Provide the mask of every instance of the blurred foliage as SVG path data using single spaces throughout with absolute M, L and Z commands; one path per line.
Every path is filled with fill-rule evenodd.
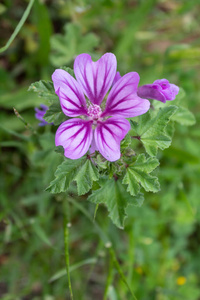
M 28 299 L 41 300 L 60 300 L 69 299 L 65 263 L 63 235 L 63 212 L 66 200 L 70 202 L 69 209 L 71 226 L 69 232 L 70 270 L 74 299 L 100 299 L 121 300 L 132 299 L 128 289 L 118 274 L 111 253 L 101 237 L 97 224 L 101 227 L 103 232 L 109 237 L 130 286 L 139 300 L 200 300 L 200 233 L 200 207 L 199 203 L 200 179 L 199 139 L 200 135 L 199 77 L 200 39 L 199 15 L 200 3 L 196 0 L 123 0 L 76 0 L 72 1 L 58 0 L 35 1 L 32 10 L 25 24 L 8 50 L 0 55 L 0 116 L 1 174 L 0 189 L 1 216 L 0 285 L 0 296 L 2 300 Z M 41 79 L 49 81 L 55 67 L 66 64 L 72 68 L 74 56 L 87 50 L 95 59 L 105 52 L 111 51 L 117 55 L 118 69 L 122 74 L 131 71 L 139 72 L 141 80 L 140 84 L 150 83 L 159 78 L 165 78 L 181 87 L 186 93 L 172 103 L 177 106 L 180 100 L 184 108 L 173 115 L 175 126 L 175 133 L 171 147 L 157 154 L 161 163 L 158 174 L 161 184 L 161 190 L 158 194 L 148 193 L 142 207 L 128 207 L 124 231 L 119 230 L 111 223 L 103 206 L 99 206 L 96 214 L 95 206 L 87 201 L 85 196 L 77 197 L 76 185 L 71 185 L 68 195 L 62 194 L 54 196 L 45 191 L 57 167 L 62 161 L 62 156 L 55 152 L 54 140 L 55 128 L 51 126 L 38 128 L 33 109 L 40 104 L 41 100 L 35 93 L 27 92 L 28 86 L 33 82 Z M 24 0 L 4 0 L 0 5 L 1 47 L 5 45 L 18 23 L 29 2 Z M 14 106 L 21 115 L 34 129 L 26 128 L 13 111 Z M 197 121 L 195 126 L 192 115 L 189 124 L 185 124 L 187 107 L 194 113 Z M 152 104 L 164 107 L 159 101 Z M 135 140 L 135 147 L 140 147 L 139 142 Z M 95 213 L 97 223 L 92 221 Z M 189 128 L 182 125 L 194 125 Z

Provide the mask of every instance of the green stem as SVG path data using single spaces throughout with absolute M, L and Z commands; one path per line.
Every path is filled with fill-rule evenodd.
M 115 253 L 109 238 L 108 237 L 103 231 L 96 221 L 93 220 L 93 219 L 85 208 L 74 200 L 73 198 L 68 198 L 69 202 L 70 202 L 75 206 L 81 211 L 82 211 L 85 216 L 91 221 L 100 237 L 104 243 L 106 248 L 108 248 L 114 264 L 123 282 L 124 282 L 132 296 L 133 300 L 137 300 L 128 283 L 126 280 L 125 275 L 124 275 L 119 263 L 117 260 Z
M 130 292 L 134 300 L 137 300 L 136 296 L 135 296 L 130 287 L 127 281 L 123 272 L 119 263 L 117 259 L 114 251 L 112 247 L 111 246 L 109 250 L 110 252 L 111 257 L 112 255 L 113 262 L 122 280 L 125 284 Z
M 129 258 L 128 275 L 128 282 L 130 283 L 132 280 L 133 273 L 134 259 L 134 234 L 132 226 L 129 232 L 129 253 L 128 258 Z
M 109 261 L 108 274 L 106 282 L 106 286 L 105 288 L 103 300 L 106 300 L 107 298 L 108 293 L 110 285 L 111 285 L 113 278 L 113 258 L 110 254 L 110 250 L 109 252 Z
M 104 243 L 105 244 L 110 243 L 110 240 L 109 239 L 98 224 L 93 219 L 86 209 L 81 205 L 74 200 L 74 199 L 69 197 L 68 200 L 70 202 L 86 216 L 93 224 L 97 232 Z
M 94 222 L 95 220 L 97 211 L 98 211 L 99 204 L 96 204 L 94 215 Z
M 29 14 L 35 0 L 30 0 L 30 1 L 23 15 L 15 29 L 13 33 L 4 47 L 0 48 L 0 53 L 1 53 L 7 50 L 10 45 L 13 41 L 21 29 L 25 22 Z
M 70 273 L 69 253 L 69 229 L 71 226 L 69 215 L 69 205 L 68 200 L 67 200 L 64 206 L 64 237 L 65 255 L 65 259 L 67 275 L 68 279 L 68 283 L 70 294 L 70 299 L 73 300 L 73 295 L 71 282 Z
M 14 112 L 18 119 L 24 124 L 26 128 L 32 131 L 34 135 L 35 134 L 36 136 L 37 133 L 33 127 L 21 116 L 17 110 L 13 107 Z

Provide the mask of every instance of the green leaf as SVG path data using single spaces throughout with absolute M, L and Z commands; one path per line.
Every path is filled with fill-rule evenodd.
M 57 193 L 64 192 L 68 189 L 69 185 L 75 178 L 79 170 L 83 163 L 83 159 L 85 162 L 85 158 L 83 158 L 75 160 L 65 159 L 62 164 L 59 165 L 55 173 L 55 179 L 51 182 L 49 186 L 46 190 L 50 191 L 52 193 Z
M 172 117 L 171 120 L 175 121 L 181 124 L 181 125 L 190 126 L 194 125 L 196 122 L 195 116 L 193 114 L 188 108 L 183 105 L 187 105 L 188 102 L 185 91 L 181 88 L 180 87 L 179 92 L 174 101 L 178 109 L 177 110 Z M 164 106 L 170 106 L 170 101 L 168 101 L 164 104 L 161 102 L 155 100 L 153 103 L 153 106 L 157 109 Z
M 86 159 L 86 161 L 82 166 L 79 171 L 75 179 L 76 183 L 77 181 L 78 195 L 82 195 L 87 193 L 92 187 L 93 181 L 97 181 L 99 179 L 99 175 L 98 170 L 91 161 L 92 160 Z
M 17 90 L 11 91 L 0 96 L 0 106 L 7 109 L 13 109 L 13 107 L 20 111 L 32 107 L 34 107 L 40 104 L 42 102 L 41 101 L 36 95 L 28 93 L 27 90 L 27 86 L 25 89 L 24 87 Z M 1 113 L 2 115 L 2 110 Z M 10 124 L 10 119 L 9 122 Z
M 100 183 L 101 188 L 100 189 L 93 191 L 93 192 L 88 198 L 88 200 L 96 204 L 98 204 L 102 203 L 106 205 L 108 209 L 110 218 L 115 225 L 120 228 L 123 228 L 124 224 L 124 221 L 126 217 L 126 213 L 125 211 L 128 204 L 138 205 L 142 200 L 141 201 L 141 196 L 140 194 L 140 199 L 137 201 L 136 197 L 132 197 L 126 190 L 122 183 L 121 183 L 120 179 L 109 179 L 106 177 L 102 177 L 99 183 Z
M 87 34 L 83 36 L 81 31 L 81 27 L 79 25 L 75 24 L 67 24 L 64 28 L 64 33 L 63 35 L 59 34 L 52 36 L 51 41 L 52 54 L 50 57 L 51 62 L 54 66 L 58 67 L 62 65 L 68 64 L 74 59 L 76 55 L 83 53 L 88 53 L 90 52 L 98 45 L 99 41 L 98 37 L 96 36 L 92 33 Z
M 50 15 L 48 11 L 47 5 L 46 5 L 39 1 L 36 1 L 34 8 L 35 8 L 36 16 L 36 23 L 37 29 L 39 36 L 39 48 L 38 48 L 36 57 L 38 62 L 42 65 L 47 65 L 49 60 L 50 44 L 50 37 L 52 33 L 52 28 L 51 19 Z
M 68 67 L 63 66 L 59 68 L 67 72 L 73 77 L 75 77 L 74 70 L 69 67 Z
M 46 233 L 42 227 L 37 221 L 33 220 L 30 221 L 32 221 L 31 224 L 33 229 L 35 233 L 43 242 L 52 247 L 51 241 L 49 239 Z
M 54 123 L 54 125 L 58 125 L 63 122 L 67 120 L 67 118 L 64 114 L 61 109 L 60 104 L 59 102 L 52 104 L 47 111 L 44 116 L 44 120 L 48 122 L 49 123 Z
M 124 224 L 125 216 L 126 218 L 125 207 L 126 209 L 128 203 L 128 199 L 130 196 L 123 187 L 119 180 L 116 180 L 113 178 L 109 180 L 106 178 L 103 179 L 105 180 L 101 180 L 101 188 L 93 192 L 88 198 L 88 200 L 94 203 L 98 204 L 103 203 L 107 206 L 109 213 L 109 215 L 114 224 L 120 228 L 123 228 Z
M 134 122 L 131 120 L 132 127 L 135 132 L 136 132 L 144 146 L 147 152 L 150 156 L 156 156 L 157 154 L 157 149 L 159 148 L 162 150 L 169 147 L 171 143 L 171 136 L 169 136 L 168 131 L 169 130 L 166 130 L 167 125 L 171 118 L 174 114 L 176 112 L 177 108 L 176 106 L 169 106 L 163 108 L 159 110 L 157 115 L 155 117 L 151 118 L 150 112 L 147 113 L 141 116 L 140 115 L 139 121 L 138 123 Z
M 91 189 L 93 182 L 93 181 L 97 181 L 99 177 L 98 171 L 97 169 L 90 160 L 85 157 L 75 160 L 65 159 L 63 163 L 59 165 L 55 173 L 55 178 L 46 189 L 52 193 L 56 193 L 65 192 L 68 188 L 70 184 L 72 181 L 76 181 L 77 185 L 78 193 L 80 195 L 82 195 L 86 193 Z
M 56 101 L 56 102 L 58 101 L 58 97 L 55 93 L 54 86 L 53 87 L 53 82 L 49 81 L 42 80 L 31 84 L 28 90 L 28 91 L 32 91 L 38 93 L 38 96 L 44 99 L 47 99 L 51 104 Z
M 89 258 L 74 264 L 69 266 L 69 271 L 71 272 L 85 265 L 90 264 L 94 264 L 98 262 L 96 261 L 98 261 L 96 257 L 92 257 L 90 258 Z M 49 282 L 51 282 L 55 281 L 64 276 L 68 274 L 67 273 L 66 268 L 64 268 L 60 270 L 55 273 L 49 280 Z
M 173 120 L 183 125 L 187 126 L 191 126 L 195 124 L 196 122 L 195 117 L 192 112 L 190 112 L 187 108 L 183 107 L 179 107 L 179 108 L 172 117 L 172 121 Z
M 159 161 L 155 158 L 150 157 L 146 159 L 145 155 L 144 154 L 140 154 L 137 159 L 135 163 L 129 165 L 126 170 L 126 173 L 123 179 L 123 184 L 128 184 L 127 191 L 131 193 L 130 194 L 134 196 L 138 194 L 140 190 L 140 184 L 147 192 L 151 191 L 154 192 L 158 192 L 160 187 L 158 180 L 158 178 L 149 174 L 150 173 L 159 165 Z
M 139 192 L 136 196 L 129 198 L 128 204 L 131 205 L 138 206 L 136 207 L 141 207 L 143 205 L 144 199 L 144 194 L 140 193 Z M 128 211 L 128 206 L 127 209 Z

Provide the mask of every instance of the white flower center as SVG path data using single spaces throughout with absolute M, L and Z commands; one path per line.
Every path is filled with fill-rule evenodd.
M 98 120 L 100 118 L 102 111 L 100 106 L 95 104 L 92 104 L 94 105 L 90 105 L 88 108 L 88 111 L 87 111 L 90 118 L 95 121 L 96 120 Z

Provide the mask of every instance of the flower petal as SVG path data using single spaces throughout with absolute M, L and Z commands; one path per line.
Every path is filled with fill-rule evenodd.
M 94 135 L 94 130 L 93 132 L 93 137 L 90 148 L 89 150 L 91 154 L 95 152 L 96 151 L 98 151 L 98 149 L 95 142 Z
M 111 53 L 105 53 L 97 62 L 93 62 L 90 55 L 86 54 L 82 54 L 77 56 L 74 63 L 74 70 L 77 81 L 80 83 L 85 94 L 92 103 L 95 104 L 100 105 L 102 101 L 112 84 L 116 73 L 117 64 L 115 55 Z
M 155 99 L 160 101 L 164 103 L 166 102 L 166 99 L 164 95 L 160 89 L 156 84 L 145 84 L 147 85 L 140 86 L 138 89 L 138 96 L 142 98 Z
M 179 91 L 179 87 L 173 84 L 170 84 L 168 80 L 166 79 L 159 79 L 155 81 L 154 80 L 153 84 L 149 84 L 141 86 L 138 89 L 138 96 L 142 98 L 145 98 L 152 99 L 160 101 L 164 103 L 168 100 L 174 100 Z
M 52 125 L 54 123 L 48 123 L 48 122 L 44 120 L 44 116 L 47 110 L 48 110 L 48 106 L 44 105 L 45 104 L 40 104 L 40 110 L 39 108 L 35 108 L 35 118 L 39 120 L 40 121 L 42 121 L 37 125 L 42 126 L 44 126 L 48 124 Z
M 167 101 L 168 100 L 170 101 L 175 100 L 176 96 L 179 92 L 179 87 L 174 84 L 170 84 L 170 88 L 167 90 L 163 90 L 162 92 L 164 95 Z
M 88 150 L 92 140 L 93 136 L 92 128 L 92 124 L 91 121 L 79 119 L 80 118 L 73 118 L 62 123 L 59 127 L 56 133 L 55 142 L 56 146 L 60 146 L 59 145 L 63 146 L 64 150 L 64 155 L 69 158 L 72 159 L 77 159 L 83 156 Z
M 120 72 L 117 72 L 114 78 L 112 85 L 114 85 L 122 76 L 121 77 Z
M 54 88 L 57 95 L 59 96 L 61 107 L 65 115 L 72 117 L 83 115 L 87 115 L 87 107 L 85 98 L 81 87 L 77 81 L 68 73 L 62 69 L 58 69 L 53 73 L 52 78 L 54 84 Z
M 134 72 L 130 72 L 118 80 L 114 85 L 110 92 L 106 103 L 106 107 L 104 113 L 103 111 L 102 117 L 107 116 L 113 116 L 115 115 L 126 118 L 133 117 L 146 113 L 150 107 L 150 102 L 145 99 L 141 99 L 137 94 L 137 89 L 139 81 L 139 77 L 138 73 Z
M 112 117 L 103 122 L 99 122 L 96 129 L 95 128 L 94 137 L 97 148 L 102 155 L 108 160 L 111 161 L 115 161 L 119 159 L 120 157 L 120 143 L 122 139 L 123 139 L 130 129 L 130 124 L 126 119 L 117 117 Z

